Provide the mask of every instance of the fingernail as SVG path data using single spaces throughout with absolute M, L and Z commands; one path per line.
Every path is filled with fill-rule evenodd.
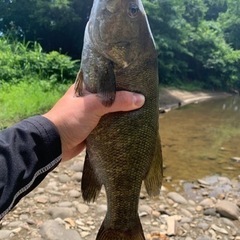
M 138 94 L 134 93 L 133 98 L 134 104 L 138 107 L 140 107 L 144 105 L 145 101 L 145 96 L 141 94 Z

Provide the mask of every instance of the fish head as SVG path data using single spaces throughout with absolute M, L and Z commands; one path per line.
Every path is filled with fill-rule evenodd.
M 149 50 L 149 43 L 153 48 L 154 43 L 144 8 L 141 0 L 94 0 L 94 1 L 88 25 L 88 34 L 92 43 L 97 51 L 102 54 L 120 67 L 125 68 L 135 61 L 143 51 Z

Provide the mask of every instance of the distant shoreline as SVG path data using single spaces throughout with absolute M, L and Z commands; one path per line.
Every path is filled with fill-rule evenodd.
M 225 98 L 231 96 L 232 96 L 232 94 L 224 92 L 218 92 L 200 91 L 196 91 L 192 92 L 173 88 L 161 88 L 160 91 L 160 102 L 159 100 L 160 106 L 160 110 L 159 108 L 160 113 L 168 112 L 168 111 L 188 104 L 200 102 L 209 100 L 210 99 L 214 99 Z

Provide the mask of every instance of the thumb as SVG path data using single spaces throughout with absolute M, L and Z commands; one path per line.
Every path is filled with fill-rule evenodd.
M 117 91 L 114 103 L 109 107 L 105 107 L 102 105 L 103 109 L 102 107 L 101 115 L 112 112 L 125 111 L 129 111 L 137 109 L 143 106 L 145 101 L 145 99 L 144 95 L 136 93 L 125 91 Z

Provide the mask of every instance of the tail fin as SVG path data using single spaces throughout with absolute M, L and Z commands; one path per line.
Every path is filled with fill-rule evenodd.
M 138 220 L 134 228 L 122 231 L 119 229 L 115 229 L 109 228 L 106 226 L 105 225 L 105 219 L 98 233 L 96 240 L 145 240 L 145 239 L 141 223 L 139 217 Z M 127 223 L 126 224 L 127 226 Z

